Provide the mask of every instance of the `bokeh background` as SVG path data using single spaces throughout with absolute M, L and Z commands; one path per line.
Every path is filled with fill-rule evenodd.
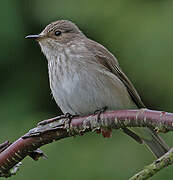
M 1 0 L 0 11 L 1 22 L 0 29 L 0 121 L 0 143 L 7 139 L 11 141 L 15 140 L 37 124 L 41 120 L 56 116 L 61 113 L 54 101 L 50 93 L 47 71 L 47 62 L 36 42 L 23 39 L 26 35 L 38 33 L 50 22 L 60 19 L 66 19 L 74 21 L 87 36 L 103 44 L 117 57 L 122 68 L 134 84 L 148 108 L 173 112 L 173 20 L 173 0 L 167 0 L 87 0 L 83 1 L 79 0 L 28 0 Z M 42 148 L 48 156 L 48 160 L 42 160 L 35 162 L 29 158 L 25 159 L 19 173 L 10 179 L 17 180 L 26 180 L 35 179 L 39 180 L 54 179 L 73 180 L 83 179 L 81 180 L 127 179 L 146 165 L 152 162 L 154 159 L 153 155 L 143 146 L 139 145 L 120 131 L 114 131 L 111 139 L 105 139 L 94 133 L 87 134 L 82 137 L 70 138 L 53 143 Z M 152 178 L 155 180 L 168 179 L 172 179 L 173 173 L 173 167 L 168 167 Z M 167 133 L 163 138 L 172 146 L 173 133 Z

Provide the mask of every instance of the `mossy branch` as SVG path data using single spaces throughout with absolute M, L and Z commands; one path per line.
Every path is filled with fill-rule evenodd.
M 151 177 L 159 171 L 164 168 L 168 166 L 169 165 L 173 164 L 173 148 L 171 148 L 167 153 L 158 159 L 153 162 L 153 163 L 149 165 L 144 167 L 142 171 L 139 172 L 129 179 L 130 180 L 145 180 Z
M 146 109 L 142 109 L 138 110 L 127 110 L 111 111 L 107 111 L 101 114 L 98 119 L 98 114 L 82 117 L 76 117 L 72 119 L 69 126 L 68 118 L 58 118 L 58 120 L 48 124 L 42 125 L 38 125 L 36 128 L 32 129 L 26 134 L 15 142 L 11 144 L 8 141 L 0 145 L 0 177 L 8 177 L 16 173 L 18 169 L 19 162 L 21 161 L 28 155 L 34 159 L 34 160 L 38 160 L 39 157 L 45 155 L 38 148 L 46 144 L 68 137 L 76 135 L 80 135 L 90 131 L 100 130 L 100 128 L 105 129 L 117 129 L 127 127 L 150 127 L 154 128 L 158 132 L 167 132 L 173 130 L 173 113 L 169 113 L 161 111 L 154 111 Z M 162 157 L 147 167 L 152 167 L 143 170 L 130 179 L 132 180 L 137 179 L 145 179 L 152 176 L 157 172 L 164 167 L 173 163 L 172 158 L 172 150 L 166 154 Z

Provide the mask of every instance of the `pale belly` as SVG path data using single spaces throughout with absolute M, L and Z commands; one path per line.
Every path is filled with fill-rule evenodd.
M 50 85 L 54 99 L 63 112 L 64 113 L 79 114 L 84 115 L 91 114 L 95 111 L 106 106 L 110 110 L 129 109 L 133 109 L 137 107 L 133 102 L 126 89 L 122 82 L 113 74 L 107 71 L 95 71 L 91 70 L 90 72 L 85 70 L 82 70 L 77 72 L 72 75 L 66 75 L 61 78 L 61 80 L 55 77 L 52 79 L 50 79 Z M 49 76 L 50 78 L 50 73 Z

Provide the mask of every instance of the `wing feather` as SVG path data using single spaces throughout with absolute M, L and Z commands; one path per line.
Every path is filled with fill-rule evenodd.
M 126 86 L 127 90 L 129 93 L 132 99 L 139 108 L 145 108 L 145 106 L 142 101 L 136 90 L 131 82 L 128 78 L 123 72 L 120 67 L 117 60 L 105 47 L 98 43 L 89 39 L 88 40 L 86 44 L 86 45 L 88 49 L 89 50 L 93 53 L 99 63 L 101 64 L 111 72 L 117 76 L 124 84 Z

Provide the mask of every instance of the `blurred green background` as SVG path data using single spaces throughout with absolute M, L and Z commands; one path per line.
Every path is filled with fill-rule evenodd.
M 134 84 L 148 108 L 173 112 L 173 33 L 173 0 L 167 0 L 87 0 L 83 1 L 79 0 L 52 0 L 48 1 L 44 0 L 1 0 L 0 13 L 1 20 L 0 33 L 0 80 L 1 84 L 0 89 L 0 112 L 1 116 L 0 135 L 0 143 L 7 139 L 13 141 L 25 133 L 40 121 L 60 114 L 60 111 L 54 101 L 50 93 L 47 71 L 47 62 L 36 42 L 25 40 L 24 37 L 29 34 L 39 33 L 49 22 L 61 19 L 73 20 L 87 36 L 103 44 L 117 57 L 122 68 Z M 35 162 L 29 158 L 25 159 L 19 173 L 10 179 L 17 180 L 28 180 L 33 179 L 42 180 L 51 179 L 76 180 L 81 179 L 83 180 L 126 179 L 154 160 L 153 155 L 143 146 L 139 145 L 120 131 L 114 131 L 111 139 L 105 139 L 94 133 L 87 134 L 82 137 L 70 138 L 57 142 L 53 143 L 42 148 L 48 156 L 48 160 L 42 160 Z M 152 178 L 155 180 L 168 179 L 172 179 L 173 173 L 173 167 L 168 167 Z M 173 133 L 163 135 L 167 142 L 172 146 L 172 141 Z

